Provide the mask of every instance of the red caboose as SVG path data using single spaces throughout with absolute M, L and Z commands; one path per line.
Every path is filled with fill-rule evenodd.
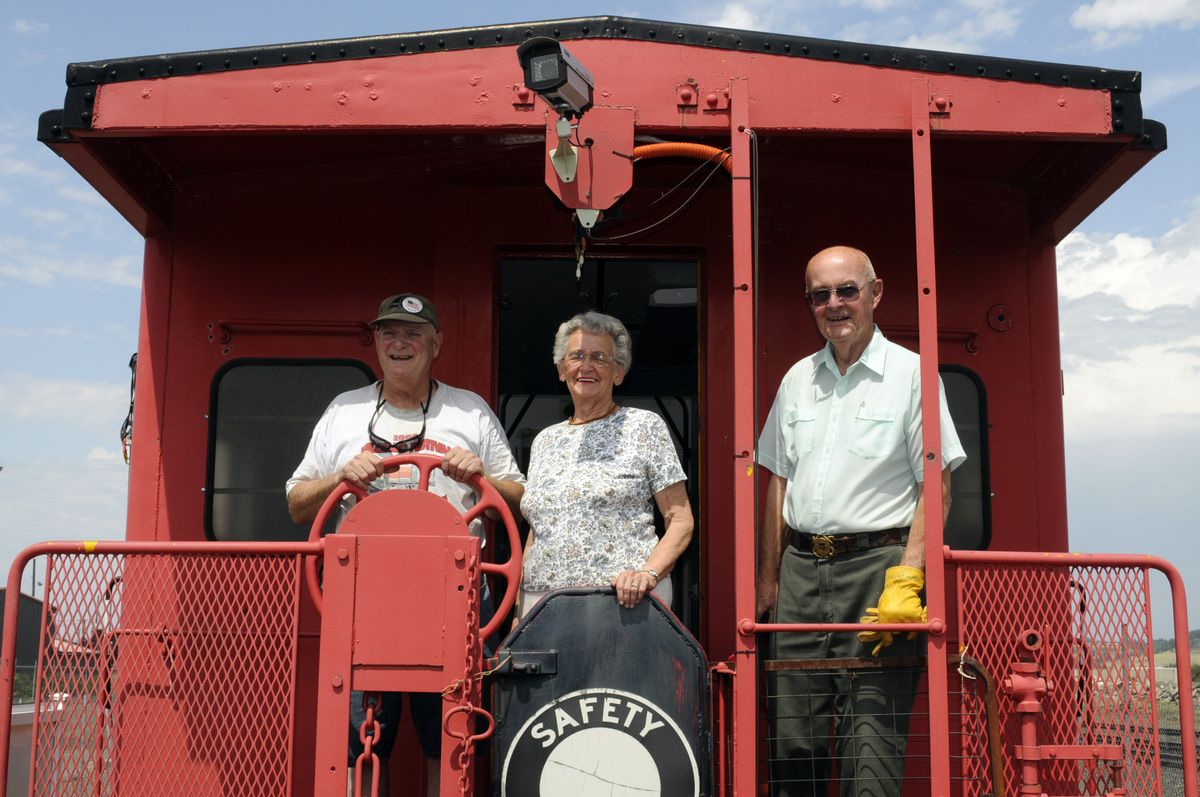
M 345 782 L 345 705 L 350 687 L 447 689 L 442 793 L 523 794 L 504 775 L 518 702 L 540 717 L 514 667 L 544 679 L 546 707 L 593 687 L 572 671 L 621 633 L 677 640 L 660 665 L 683 673 L 667 684 L 693 722 L 677 722 L 697 794 L 756 795 L 768 779 L 761 670 L 760 635 L 788 630 L 755 622 L 756 436 L 783 372 L 821 342 L 803 314 L 803 262 L 829 243 L 852 243 L 871 253 L 890 290 L 878 322 L 890 338 L 921 352 L 925 407 L 934 408 L 940 371 L 969 463 L 955 475 L 953 509 L 943 531 L 938 495 L 926 496 L 928 648 L 906 770 L 906 794 L 1162 793 L 1146 579 L 1149 568 L 1168 571 L 1182 607 L 1179 576 L 1157 559 L 1068 555 L 1054 245 L 1167 144 L 1164 126 L 1141 117 L 1138 73 L 896 48 L 609 17 L 72 63 L 63 109 L 43 114 L 38 135 L 146 237 L 126 542 L 37 547 L 26 554 L 50 557 L 39 695 L 71 694 L 40 715 L 31 778 L 33 793 L 176 794 L 336 794 Z M 381 296 L 405 289 L 434 299 L 446 334 L 435 376 L 489 398 L 522 465 L 534 433 L 562 417 L 564 397 L 548 358 L 554 326 L 584 306 L 621 316 L 634 335 L 635 360 L 620 401 L 660 412 L 672 430 L 697 515 L 696 540 L 679 566 L 674 606 L 645 611 L 640 630 L 612 623 L 616 605 L 567 594 L 536 630 L 517 628 L 494 675 L 500 727 L 489 774 L 465 718 L 484 716 L 477 620 L 470 613 L 470 577 L 509 555 L 502 533 L 483 552 L 428 500 L 372 510 L 355 532 L 315 540 L 289 520 L 281 491 L 330 397 L 377 378 L 367 321 Z M 516 49 L 537 38 L 564 43 L 595 80 L 591 106 L 565 126 L 525 83 Z M 411 739 L 392 766 L 401 794 L 422 793 Z M 1194 740 L 1184 738 L 1186 793 L 1196 795 Z M 633 683 L 619 689 L 639 712 L 657 704 Z M 412 628 L 413 644 L 390 643 L 382 627 Z M 925 450 L 938 451 L 938 425 L 925 424 Z M 1186 617 L 1176 616 L 1176 639 L 1187 640 Z M 324 584 L 305 573 L 320 560 Z

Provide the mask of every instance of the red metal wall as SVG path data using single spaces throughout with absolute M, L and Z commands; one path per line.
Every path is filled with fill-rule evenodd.
M 426 179 L 420 169 L 381 171 L 368 160 L 357 165 L 207 177 L 181 186 L 175 198 L 173 234 L 148 241 L 128 530 L 129 539 L 202 540 L 210 386 L 216 370 L 235 357 L 352 357 L 374 366 L 373 349 L 352 338 L 303 334 L 238 335 L 221 345 L 210 326 L 226 320 L 367 320 L 381 296 L 404 289 L 424 292 L 438 304 L 446 340 L 436 371 L 437 377 L 494 399 L 498 257 L 507 248 L 545 246 L 571 252 L 568 217 L 550 201 L 539 171 L 520 171 L 475 188 Z M 1054 259 L 1051 244 L 1029 240 L 1023 194 L 991 183 L 936 182 L 940 317 L 944 329 L 977 331 L 978 353 L 971 354 L 953 334 L 941 342 L 943 361 L 968 366 L 980 376 L 989 392 L 993 549 L 1066 549 L 1066 534 Z M 892 337 L 915 348 L 916 312 L 912 193 L 905 140 L 862 139 L 862 150 L 883 165 L 876 169 L 851 168 L 846 162 L 795 164 L 796 142 L 762 149 L 759 406 L 764 418 L 783 372 L 821 343 L 802 300 L 804 262 L 816 250 L 836 242 L 858 245 L 870 253 L 887 290 L 877 319 L 884 328 L 914 331 Z M 710 476 L 729 472 L 732 394 L 736 387 L 729 379 L 731 270 L 728 179 L 716 184 L 676 225 L 624 251 L 702 250 L 701 491 L 703 642 L 712 661 L 730 656 L 736 641 L 732 595 L 732 486 Z M 316 649 L 314 617 L 305 616 L 301 655 L 299 722 L 311 716 Z M 989 307 L 1004 304 L 1014 324 L 1007 332 L 988 328 Z M 302 733 L 296 761 L 308 762 Z

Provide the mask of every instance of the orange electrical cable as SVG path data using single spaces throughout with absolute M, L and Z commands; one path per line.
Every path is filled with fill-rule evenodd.
M 696 143 L 675 142 L 673 143 L 659 143 L 636 146 L 633 151 L 634 160 L 668 157 L 684 157 L 702 160 L 714 160 L 724 167 L 726 171 L 732 174 L 731 154 L 713 146 Z

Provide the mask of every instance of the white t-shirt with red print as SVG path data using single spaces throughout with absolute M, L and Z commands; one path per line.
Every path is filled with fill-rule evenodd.
M 397 408 L 386 402 L 379 407 L 379 387 L 377 383 L 341 394 L 332 401 L 316 425 L 304 457 L 285 487 L 289 493 L 298 482 L 325 477 L 335 472 L 358 453 L 365 451 L 386 455 L 371 444 L 367 426 L 379 408 L 373 429 L 377 437 L 392 441 L 404 440 L 420 432 L 423 414 L 420 407 L 409 410 Z M 456 447 L 471 451 L 482 460 L 485 475 L 498 480 L 524 482 L 498 419 L 480 396 L 470 391 L 436 382 L 425 419 L 426 430 L 423 442 L 413 453 L 441 456 Z M 453 480 L 435 469 L 430 480 L 430 492 L 444 496 L 461 513 L 475 504 L 477 497 L 472 486 Z M 371 492 L 383 489 L 414 489 L 417 484 L 416 467 L 402 466 L 398 471 L 382 476 L 371 484 Z M 479 523 L 474 523 L 472 531 L 479 535 Z

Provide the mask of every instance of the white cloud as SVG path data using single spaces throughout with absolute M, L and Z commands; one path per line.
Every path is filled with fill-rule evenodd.
M 856 7 L 865 9 L 872 12 L 880 12 L 889 10 L 901 5 L 906 5 L 910 4 L 910 0 L 838 0 L 838 5 L 843 7 L 854 8 Z
M 58 226 L 63 225 L 72 218 L 65 212 L 57 208 L 47 208 L 25 207 L 20 209 L 20 214 L 38 225 L 45 225 Z
M 1194 276 L 1200 268 L 1200 199 L 1193 204 L 1191 215 L 1158 239 L 1124 233 L 1113 235 L 1074 233 L 1067 236 L 1058 247 L 1060 290 L 1064 299 L 1076 299 L 1098 293 L 1120 298 L 1132 311 L 1149 312 L 1168 305 L 1193 305 L 1200 296 L 1200 283 Z
M 1145 75 L 1143 81 L 1142 101 L 1145 108 L 1151 107 L 1166 100 L 1193 90 L 1200 86 L 1200 70 L 1188 73 L 1169 75 Z
M 108 207 L 108 203 L 94 190 L 78 186 L 68 185 L 57 189 L 57 195 L 65 199 L 89 205 L 100 207 Z
M 0 376 L 0 417 L 13 418 L 22 423 L 50 422 L 57 428 L 82 428 L 90 430 L 109 429 L 115 418 L 120 419 L 127 413 L 129 397 L 127 384 L 93 382 L 64 379 L 47 379 L 23 373 L 8 372 Z
M 734 2 L 726 4 L 719 12 L 719 15 L 708 24 L 720 27 L 753 30 L 757 29 L 757 23 L 755 13 L 743 3 Z
M 45 336 L 66 337 L 76 334 L 69 327 L 59 326 L 60 327 L 42 328 L 30 328 L 0 327 L 0 337 L 41 337 Z M 83 337 L 92 337 L 89 335 L 80 335 Z
M 0 515 L 0 561 L 9 562 L 24 548 L 40 541 L 68 539 L 119 539 L 123 536 L 127 497 L 128 469 L 120 460 L 86 460 L 81 456 L 65 457 L 47 462 L 9 461 L 0 474 L 0 504 L 6 508 Z
M 1077 29 L 1088 31 L 1091 35 L 1091 44 L 1098 48 L 1112 48 L 1137 41 L 1143 32 L 1166 26 L 1187 30 L 1200 23 L 1200 3 L 1195 0 L 1153 0 L 1149 2 L 1135 3 L 1128 0 L 1097 0 L 1076 7 L 1070 18 L 1071 25 Z
M 10 30 L 22 36 L 36 36 L 46 33 L 50 30 L 50 26 L 46 23 L 34 20 L 20 19 L 16 19 L 9 26 Z
M 98 447 L 93 447 L 87 456 L 87 462 L 95 462 L 112 463 L 119 462 L 123 463 L 123 456 L 115 450 Z
M 957 0 L 936 10 L 931 17 L 921 19 L 920 32 L 911 34 L 900 43 L 907 47 L 958 52 L 985 52 L 994 41 L 1011 37 L 1020 28 L 1023 11 L 1022 4 L 1003 0 Z
M 1200 267 L 1200 205 L 1198 201 L 1190 216 L 1158 239 L 1127 233 L 1112 235 L 1072 233 L 1057 247 L 1065 392 L 1064 409 L 1068 441 L 1120 440 L 1172 430 L 1178 434 L 1200 434 L 1200 407 L 1194 398 L 1200 394 L 1200 288 L 1193 276 Z
M 140 284 L 140 260 L 132 255 L 104 256 L 66 251 L 54 242 L 35 241 L 21 237 L 0 235 L 0 277 L 7 277 L 34 285 L 45 286 L 53 285 L 62 279 L 107 283 L 119 286 L 137 288 Z M 38 213 L 31 208 L 29 212 Z

